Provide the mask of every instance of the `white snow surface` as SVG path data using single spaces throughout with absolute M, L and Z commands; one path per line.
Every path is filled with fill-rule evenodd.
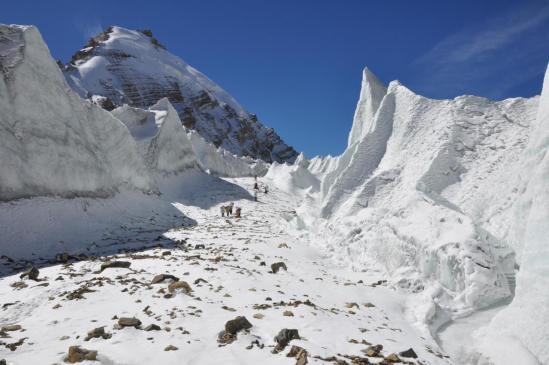
M 152 189 L 152 183 L 142 159 L 137 152 L 135 143 L 125 126 L 109 113 L 90 103 L 84 102 L 70 89 L 57 65 L 53 60 L 37 29 L 31 26 L 0 25 L 0 201 L 42 195 L 73 196 L 77 195 L 100 196 L 112 195 L 122 186 L 133 187 L 146 191 Z
M 80 251 L 89 256 L 63 264 L 44 263 L 40 268 L 39 282 L 24 280 L 27 286 L 18 289 L 11 285 L 20 281 L 16 273 L 24 267 L 25 261 L 0 259 L 4 271 L 0 279 L 0 327 L 19 324 L 24 331 L 10 331 L 2 342 L 10 345 L 25 337 L 14 352 L 0 345 L 0 358 L 5 358 L 9 365 L 62 363 L 70 345 L 98 351 L 97 364 L 194 364 L 296 364 L 296 359 L 285 356 L 294 344 L 307 349 L 309 364 L 327 364 L 314 356 L 350 361 L 349 355 L 376 362 L 380 358 L 368 357 L 361 352 L 370 344 L 383 344 L 383 356 L 413 348 L 419 359 L 410 359 L 412 364 L 439 365 L 448 364 L 436 343 L 410 324 L 404 313 L 408 297 L 382 285 L 372 285 L 384 277 L 372 272 L 354 272 L 336 265 L 313 244 L 295 237 L 287 220 L 295 204 L 294 197 L 272 186 L 268 194 L 260 194 L 258 203 L 250 200 L 254 178 L 222 180 L 202 173 L 188 171 L 168 179 L 162 187 L 163 196 L 147 198 L 146 206 L 156 208 L 155 200 L 173 201 L 174 210 L 189 217 L 163 233 L 162 237 L 152 240 L 128 227 L 126 232 L 111 241 L 111 246 L 97 246 L 98 242 L 80 245 Z M 118 218 L 134 216 L 134 226 L 143 226 L 151 217 L 159 224 L 171 219 L 164 210 L 157 210 L 152 217 L 145 215 L 129 198 L 120 196 L 122 204 L 127 204 L 128 211 L 110 210 L 109 206 L 118 204 L 111 199 L 87 199 L 87 208 L 76 209 L 81 199 L 58 201 L 57 204 L 73 205 L 74 222 L 80 219 L 93 222 L 92 215 L 102 210 L 106 223 L 110 217 L 119 225 Z M 216 340 L 226 321 L 241 315 L 252 323 L 252 329 L 238 333 L 236 342 L 220 347 Z M 158 284 L 150 284 L 156 274 L 171 274 L 188 283 L 193 290 L 189 295 L 179 292 L 167 298 L 169 280 Z M 296 328 L 301 336 L 279 354 L 272 353 L 276 335 L 282 328 Z M 242 218 L 220 218 L 219 206 L 230 201 L 242 208 Z M 137 317 L 142 323 L 141 328 L 116 328 L 116 317 Z M 130 269 L 112 268 L 98 273 L 99 268 L 106 259 L 129 261 Z M 113 337 L 84 340 L 87 332 L 101 326 Z M 270 264 L 283 261 L 288 268 L 275 274 L 270 271 Z M 0 211 L 5 212 L 26 209 L 21 201 L 12 206 L 1 206 Z M 55 215 L 58 223 L 71 230 L 71 217 Z M 81 298 L 72 294 L 80 288 L 90 289 Z M 51 206 L 56 203 L 39 200 L 33 206 Z M 150 324 L 159 325 L 160 331 L 143 331 Z M 108 236 L 107 225 L 98 225 L 96 229 Z M 246 349 L 254 341 L 266 347 Z M 164 351 L 168 344 L 176 347 L 175 351 Z M 140 237 L 143 242 L 133 242 L 131 237 Z M 69 246 L 57 244 L 61 252 Z M 111 249 L 110 255 L 94 258 L 89 255 L 107 255 Z M 39 225 L 38 230 L 49 226 Z

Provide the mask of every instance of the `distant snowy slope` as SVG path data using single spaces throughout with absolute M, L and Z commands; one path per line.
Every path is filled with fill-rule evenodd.
M 80 196 L 105 196 L 113 193 L 123 186 L 134 187 L 144 190 L 152 189 L 152 183 L 142 159 L 137 152 L 135 143 L 126 127 L 109 113 L 94 105 L 84 101 L 70 89 L 37 29 L 31 26 L 0 25 L 0 201 L 41 195 Z
M 249 156 L 267 161 L 293 161 L 297 156 L 296 151 L 284 143 L 273 130 L 262 125 L 255 116 L 244 110 L 235 99 L 204 75 L 168 51 L 152 35 L 151 31 L 135 31 L 117 27 L 110 27 L 104 32 L 93 38 L 87 46 L 76 53 L 70 63 L 64 67 L 64 73 L 71 87 L 83 97 L 91 99 L 109 110 L 124 104 L 144 109 L 148 108 L 164 97 L 168 98 L 179 114 L 181 120 L 186 127 L 195 130 L 208 141 L 238 155 Z

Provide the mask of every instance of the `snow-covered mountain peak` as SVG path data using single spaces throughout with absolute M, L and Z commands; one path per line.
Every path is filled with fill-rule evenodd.
M 187 128 L 195 130 L 209 142 L 238 155 L 254 157 L 267 161 L 292 162 L 297 156 L 297 152 L 291 147 L 285 144 L 276 133 L 259 122 L 256 115 L 248 112 L 228 93 L 200 72 L 169 52 L 154 36 L 150 30 L 131 30 L 113 25 L 89 41 L 87 45 L 76 53 L 63 69 L 69 85 L 82 97 L 94 101 L 106 109 L 111 110 L 125 104 L 143 109 L 147 108 L 166 96 L 177 111 L 182 122 Z

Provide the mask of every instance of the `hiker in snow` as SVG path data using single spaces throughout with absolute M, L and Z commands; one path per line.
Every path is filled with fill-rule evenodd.
M 241 209 L 240 207 L 236 207 L 235 214 L 235 218 L 241 218 Z
M 224 217 L 225 215 L 226 208 L 225 206 L 221 206 L 220 209 L 221 213 L 221 217 Z
M 228 207 L 228 215 L 232 215 L 233 213 L 234 202 L 231 202 Z
M 267 194 L 268 194 L 268 187 L 266 184 L 264 188 L 264 193 Z
M 259 186 L 257 182 L 255 182 L 254 185 L 254 190 L 258 191 L 259 190 Z

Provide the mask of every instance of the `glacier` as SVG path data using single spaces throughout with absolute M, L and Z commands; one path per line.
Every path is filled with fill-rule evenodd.
M 467 94 L 450 100 L 436 100 L 421 96 L 395 80 L 386 85 L 368 68 L 363 70 L 361 89 L 345 151 L 340 156 L 319 156 L 309 159 L 280 142 L 213 82 L 169 53 L 151 34 L 114 27 L 93 40 L 91 47 L 81 50 L 63 71 L 53 60 L 38 30 L 34 26 L 0 25 L 0 260 L 16 271 L 33 262 L 51 266 L 51 256 L 61 252 L 82 255 L 101 256 L 133 250 L 149 250 L 167 242 L 184 245 L 175 255 L 186 255 L 186 239 L 218 240 L 211 250 L 229 249 L 226 253 L 254 251 L 254 257 L 238 263 L 255 265 L 249 270 L 237 265 L 234 279 L 248 294 L 259 281 L 256 261 L 267 251 L 272 259 L 284 257 L 297 265 L 262 282 L 289 285 L 300 284 L 299 291 L 312 288 L 323 294 L 323 285 L 332 285 L 348 297 L 322 295 L 331 309 L 321 313 L 323 323 L 347 341 L 360 305 L 347 301 L 345 310 L 334 309 L 338 301 L 371 296 L 383 304 L 377 328 L 386 327 L 387 312 L 406 334 L 387 346 L 396 352 L 407 340 L 432 364 L 446 363 L 440 330 L 469 317 L 471 323 L 482 317 L 482 324 L 464 326 L 471 332 L 465 355 L 450 361 L 478 364 L 549 364 L 549 263 L 547 232 L 549 217 L 549 67 L 539 96 L 495 101 Z M 176 81 L 151 82 L 159 75 L 151 70 L 149 56 L 173 67 Z M 237 202 L 251 215 L 241 220 L 219 218 L 219 208 L 228 202 Z M 220 119 L 249 136 L 236 142 L 224 128 L 216 130 Z M 341 328 L 329 319 L 328 312 L 344 316 L 348 327 Z M 192 272 L 206 274 L 210 265 L 231 261 L 215 256 L 204 271 L 197 267 Z M 0 276 L 0 291 L 11 293 L 12 288 Z M 210 280 L 228 284 L 217 273 L 208 272 Z M 311 330 L 310 335 L 334 343 L 330 330 L 325 338 Z M 343 289 L 327 281 L 339 276 Z M 312 348 L 328 356 L 320 341 Z M 268 145 L 265 149 L 253 149 L 260 139 Z M 246 131 L 247 122 L 256 123 L 253 132 Z M 252 191 L 261 193 L 258 203 L 252 199 Z M 300 321 L 309 314 L 304 312 L 291 320 Z M 9 310 L 10 318 L 20 317 L 20 313 Z M 115 79 L 107 70 L 118 67 Z M 259 331 L 246 339 L 261 338 Z M 291 244 L 277 242 L 281 236 Z M 24 302 L 23 291 L 15 295 Z M 259 181 L 262 189 L 252 188 Z

